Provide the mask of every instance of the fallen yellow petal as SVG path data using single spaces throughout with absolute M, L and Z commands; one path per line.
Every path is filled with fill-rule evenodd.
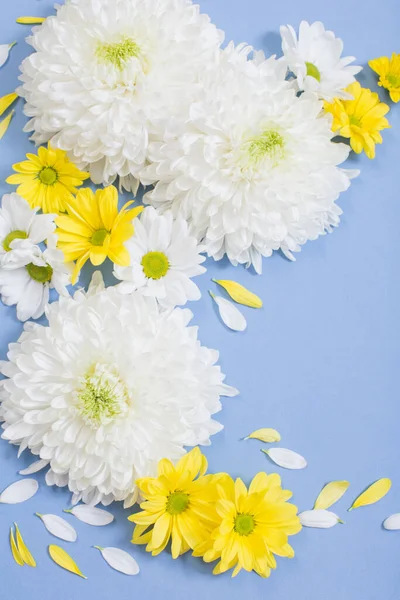
M 0 116 L 9 108 L 18 97 L 18 95 L 14 92 L 9 94 L 8 94 L 0 98 Z
M 356 499 L 348 510 L 350 511 L 356 508 L 376 503 L 386 495 L 389 491 L 391 487 L 392 483 L 390 479 L 386 478 L 382 478 L 377 481 L 371 485 L 360 495 Z
M 348 488 L 350 484 L 349 481 L 335 481 L 331 482 L 324 486 L 316 500 L 314 506 L 314 510 L 318 510 L 321 509 L 325 510 L 329 508 L 341 498 Z
M 47 19 L 45 18 L 24 16 L 26 17 L 20 17 L 16 19 L 16 22 L 20 24 L 25 24 L 30 25 L 37 24 L 41 24 Z
M 16 563 L 20 566 L 24 566 L 24 563 L 21 557 L 16 544 L 13 531 L 11 527 L 10 532 L 10 543 L 12 555 Z
M 1 121 L 0 122 L 0 139 L 2 139 L 8 129 L 9 126 L 14 114 L 14 111 L 12 111 Z
M 225 289 L 232 299 L 236 302 L 243 305 L 253 308 L 261 308 L 263 304 L 261 299 L 256 295 L 248 290 L 243 286 L 235 281 L 227 280 L 219 280 L 213 279 L 213 281 Z
M 49 545 L 49 552 L 50 556 L 55 563 L 66 570 L 71 572 L 87 580 L 87 577 L 83 575 L 79 568 L 75 562 L 64 549 L 56 545 Z
M 267 443 L 278 442 L 281 440 L 281 436 L 277 430 L 270 428 L 263 428 L 255 431 L 245 438 L 245 440 L 250 439 L 256 439 Z
M 17 524 L 14 522 L 16 533 L 16 542 L 19 554 L 24 563 L 31 567 L 36 567 L 36 563 L 32 555 L 26 545 L 23 539 Z

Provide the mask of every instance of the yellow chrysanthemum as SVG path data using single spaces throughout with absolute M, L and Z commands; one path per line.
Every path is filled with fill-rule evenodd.
M 147 544 L 146 550 L 155 556 L 164 550 L 170 539 L 172 540 L 171 551 L 174 559 L 180 555 L 204 543 L 219 520 L 215 508 L 215 501 L 217 497 L 216 484 L 221 478 L 217 475 L 205 475 L 207 468 L 207 460 L 197 447 L 179 460 L 175 468 L 170 460 L 164 459 L 158 463 L 158 478 L 149 477 L 137 480 L 137 484 L 146 501 L 141 504 L 143 511 L 129 517 L 136 525 L 133 536 L 132 543 L 137 544 Z M 150 527 L 150 531 L 143 533 Z
M 293 494 L 282 489 L 280 477 L 276 474 L 268 475 L 262 472 L 255 476 L 248 490 L 240 478 L 234 482 L 229 476 L 222 478 L 217 486 L 219 497 L 216 506 L 220 524 L 211 535 L 210 539 L 195 549 L 194 556 L 202 556 L 205 563 L 220 559 L 213 572 L 218 575 L 234 567 L 232 576 L 236 576 L 242 569 L 249 571 L 253 570 L 263 577 L 268 577 L 272 569 L 276 568 L 275 555 L 292 558 L 295 554 L 288 542 L 288 536 L 298 533 L 302 528 L 297 513 L 297 507 L 286 502 Z
M 115 263 L 122 266 L 129 266 L 130 257 L 128 252 L 124 246 L 124 242 L 131 238 L 134 233 L 133 219 L 142 211 L 143 207 L 128 209 L 134 201 L 127 202 L 118 213 L 118 191 L 113 185 L 94 193 L 90 188 L 81 189 L 76 196 L 65 202 L 66 215 L 61 215 L 56 218 L 58 246 L 64 253 L 65 262 L 76 261 L 72 277 L 72 284 L 76 283 L 80 271 L 85 263 L 89 258 L 93 265 L 99 266 L 108 258 Z
M 27 160 L 13 165 L 16 174 L 9 176 L 5 182 L 12 184 L 19 184 L 16 192 L 28 201 L 32 208 L 39 207 L 46 213 L 58 213 L 65 210 L 65 203 L 73 198 L 73 195 L 77 193 L 77 188 L 81 186 L 84 181 L 89 178 L 89 174 L 81 171 L 70 161 L 64 151 L 52 148 L 49 144 L 47 149 L 43 147 L 39 148 L 38 155 L 30 154 L 26 155 Z
M 389 111 L 389 107 L 384 103 L 380 102 L 379 95 L 368 89 L 362 88 L 357 81 L 346 88 L 346 91 L 353 96 L 354 100 L 342 100 L 337 98 L 331 103 L 325 102 L 324 107 L 326 112 L 331 113 L 333 117 L 332 130 L 339 135 L 350 139 L 351 148 L 358 154 L 364 150 L 369 159 L 375 158 L 375 144 L 382 143 L 382 138 L 379 131 L 391 127 L 384 115 Z
M 388 90 L 391 100 L 396 103 L 400 101 L 400 54 L 393 53 L 391 58 L 386 57 L 382 57 L 372 60 L 368 63 L 372 70 L 376 72 L 379 76 L 379 86 L 383 87 Z

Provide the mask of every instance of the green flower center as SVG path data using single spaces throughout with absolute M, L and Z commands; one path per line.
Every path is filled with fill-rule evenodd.
M 11 246 L 10 246 L 13 240 L 18 239 L 27 239 L 27 236 L 28 237 L 26 232 L 21 230 L 15 230 L 11 232 L 4 238 L 3 243 L 3 247 L 6 252 L 12 251 L 11 250 Z
M 167 512 L 172 515 L 176 515 L 181 513 L 185 511 L 188 507 L 189 503 L 189 497 L 186 493 L 179 491 L 175 491 L 168 496 L 166 507 Z
M 360 127 L 361 125 L 361 120 L 357 117 L 353 115 L 350 115 L 349 117 L 349 121 L 350 125 Z
M 98 426 L 107 424 L 127 409 L 129 402 L 129 397 L 126 387 L 115 370 L 106 365 L 99 364 L 95 364 L 87 373 L 81 381 L 81 385 L 77 391 L 78 405 L 78 410 L 86 422 L 93 427 L 97 428 Z
M 246 536 L 250 534 L 254 531 L 255 527 L 255 522 L 253 516 L 249 514 L 243 513 L 237 515 L 234 522 L 234 529 L 238 534 L 242 536 Z
M 101 229 L 94 232 L 90 240 L 91 244 L 95 246 L 102 246 L 106 238 L 109 233 L 106 229 Z
M 314 64 L 309 62 L 305 62 L 305 63 L 307 71 L 306 73 L 308 77 L 309 76 L 314 77 L 319 83 L 321 80 L 321 75 L 319 70 Z
M 165 276 L 169 269 L 169 262 L 167 257 L 164 253 L 160 252 L 149 252 L 143 256 L 141 263 L 143 268 L 144 273 L 147 278 L 157 280 Z
M 391 87 L 397 88 L 400 87 L 400 75 L 390 74 L 387 75 L 387 80 Z
M 270 159 L 274 162 L 278 162 L 283 157 L 285 144 L 283 136 L 276 129 L 270 129 L 249 140 L 246 144 L 248 153 L 251 159 L 254 163 L 258 163 L 266 157 Z
M 123 70 L 130 59 L 134 57 L 138 57 L 140 53 L 140 48 L 134 41 L 134 40 L 128 37 L 124 37 L 120 42 L 112 43 L 100 43 L 96 50 L 96 55 L 101 61 L 114 66 L 119 70 Z
M 42 184 L 50 186 L 55 184 L 58 178 L 58 175 L 56 171 L 53 167 L 44 167 L 39 173 L 39 178 Z
M 38 266 L 31 263 L 26 266 L 26 270 L 27 270 L 30 277 L 34 280 L 38 282 L 43 284 L 51 281 L 53 273 L 53 269 L 50 265 L 44 266 Z

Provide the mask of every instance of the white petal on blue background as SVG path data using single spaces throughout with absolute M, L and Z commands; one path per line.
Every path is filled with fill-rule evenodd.
M 16 42 L 11 43 L 13 44 L 4 44 L 0 45 L 0 68 L 4 65 L 8 58 L 10 50 L 14 46 Z
M 219 310 L 220 316 L 225 325 L 229 328 L 235 331 L 243 331 L 247 328 L 247 323 L 245 318 L 238 308 L 230 301 L 226 299 L 219 296 L 215 296 L 212 292 L 209 293 L 217 305 Z
M 323 509 L 316 509 L 302 512 L 298 515 L 301 523 L 304 527 L 321 528 L 330 528 L 336 525 L 341 521 L 339 517 L 334 513 L 330 511 Z
M 87 524 L 95 526 L 104 526 L 110 524 L 114 520 L 114 516 L 107 511 L 94 507 L 82 504 L 73 507 L 72 509 L 63 511 L 72 514 L 76 517 L 81 521 Z
M 111 547 L 103 548 L 95 546 L 101 553 L 105 561 L 114 569 L 118 571 L 127 575 L 137 575 L 140 570 L 138 565 L 135 559 L 128 553 L 118 548 Z
M 46 528 L 52 535 L 65 541 L 71 542 L 75 542 L 77 538 L 77 534 L 75 529 L 66 520 L 61 517 L 57 515 L 49 514 L 41 515 L 43 514 L 35 513 L 42 521 Z
M 25 469 L 20 471 L 19 472 L 20 475 L 30 475 L 38 472 L 44 468 L 49 464 L 48 460 L 41 459 L 39 460 L 34 462 Z
M 15 504 L 24 502 L 28 500 L 35 495 L 38 489 L 39 485 L 37 481 L 33 479 L 22 479 L 12 484 L 5 489 L 0 495 L 0 503 L 11 504 Z
M 305 468 L 307 466 L 307 462 L 304 457 L 297 453 L 291 450 L 285 448 L 275 447 L 267 450 L 261 450 L 266 454 L 274 461 L 277 465 L 287 469 L 292 469 L 296 470 Z
M 388 530 L 400 530 L 400 513 L 397 513 L 392 515 L 385 520 L 383 524 L 383 527 Z

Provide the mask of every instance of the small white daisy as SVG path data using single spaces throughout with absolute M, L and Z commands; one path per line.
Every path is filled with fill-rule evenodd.
M 17 194 L 8 194 L 3 196 L 0 211 L 0 267 L 15 268 L 24 264 L 24 259 L 32 253 L 33 246 L 45 241 L 55 231 L 54 215 L 50 214 L 37 215 L 38 209 L 31 209 L 28 202 Z
M 185 305 L 188 300 L 198 300 L 201 296 L 200 290 L 191 278 L 203 273 L 207 270 L 200 265 L 205 261 L 205 257 L 200 254 L 201 250 L 197 243 L 197 239 L 190 233 L 187 223 L 183 218 L 179 217 L 174 220 L 172 213 L 168 212 L 160 216 L 154 208 L 148 207 L 143 212 L 140 218 L 134 220 L 135 234 L 125 245 L 130 254 L 131 262 L 130 267 L 121 267 L 115 264 L 114 273 L 115 277 L 123 282 L 118 286 L 119 292 L 127 294 L 139 289 L 143 295 L 156 298 L 161 305 L 166 308 Z
M 71 283 L 71 264 L 64 264 L 64 257 L 62 252 L 56 249 L 56 236 L 52 233 L 47 240 L 48 247 L 43 251 L 37 246 L 32 246 L 28 252 L 27 248 L 19 253 L 17 262 L 0 268 L 0 295 L 3 303 L 9 306 L 17 305 L 17 318 L 23 322 L 31 318 L 36 319 L 42 316 L 49 301 L 49 290 L 55 288 L 60 295 L 69 296 L 65 287 Z
M 351 98 L 344 90 L 348 85 L 355 81 L 354 76 L 363 69 L 359 66 L 348 66 L 354 61 L 356 57 L 341 57 L 343 49 L 343 43 L 341 39 L 335 37 L 334 32 L 326 30 L 321 22 L 315 22 L 311 24 L 303 20 L 300 25 L 298 37 L 292 26 L 282 26 L 280 30 L 282 41 L 282 49 L 290 70 L 296 75 L 299 91 L 311 91 L 317 93 L 320 98 L 332 101 L 334 97 Z

